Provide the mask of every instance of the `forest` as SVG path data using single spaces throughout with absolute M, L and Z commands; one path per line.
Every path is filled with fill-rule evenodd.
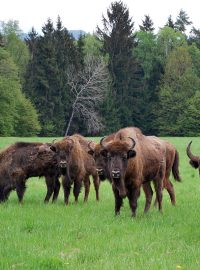
M 156 34 L 153 22 L 149 15 L 145 15 L 138 30 L 135 29 L 134 17 L 130 16 L 128 7 L 121 1 L 112 2 L 106 13 L 102 17 L 102 27 L 97 26 L 96 31 L 92 34 L 81 35 L 76 41 L 69 31 L 62 23 L 62 19 L 58 16 L 55 26 L 50 17 L 42 28 L 39 35 L 33 27 L 24 39 L 18 21 L 0 22 L 0 136 L 41 136 L 45 137 L 60 136 L 77 133 L 87 136 L 100 136 L 111 133 L 123 127 L 130 126 L 137 126 L 146 134 L 152 134 L 160 136 L 200 136 L 200 112 L 199 108 L 200 100 L 200 29 L 195 28 L 185 10 L 180 10 L 174 22 L 170 14 L 165 25 L 161 26 Z M 187 27 L 191 27 L 191 32 L 187 32 Z

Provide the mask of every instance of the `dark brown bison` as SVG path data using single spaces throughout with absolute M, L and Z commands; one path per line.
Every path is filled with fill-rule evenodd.
M 190 160 L 189 162 L 192 167 L 196 169 L 199 168 L 199 176 L 200 174 L 200 156 L 193 155 L 190 148 L 192 143 L 192 140 L 188 145 L 186 151 L 188 156 Z
M 136 132 L 134 128 L 124 128 L 117 132 L 114 140 L 106 144 L 102 140 L 101 145 L 104 149 L 101 153 L 107 160 L 107 167 L 109 175 L 111 179 L 113 191 L 115 196 L 115 213 L 119 214 L 123 199 L 126 195 L 128 197 L 133 216 L 135 216 L 137 206 L 137 202 L 140 192 L 140 188 L 144 183 L 147 187 L 151 186 L 145 184 L 152 180 L 154 181 L 156 196 L 160 212 L 162 209 L 162 193 L 163 183 L 166 172 L 166 148 L 165 144 L 154 137 L 144 135 L 140 132 Z M 144 207 L 148 210 L 148 206 Z
M 90 175 L 92 175 L 95 189 L 96 193 L 96 200 L 99 200 L 99 178 L 97 173 L 94 159 L 88 154 L 88 145 L 89 141 L 82 136 L 77 134 L 72 136 L 66 137 L 52 145 L 51 148 L 56 154 L 57 158 L 57 161 L 63 175 L 62 183 L 64 192 L 64 201 L 67 205 L 69 201 L 70 190 L 73 183 L 73 191 L 76 203 L 78 200 L 78 198 L 81 188 L 83 182 L 85 187 L 85 192 L 84 201 L 87 202 L 90 188 Z
M 25 185 L 26 181 L 29 177 L 40 176 L 45 176 L 46 183 L 47 187 L 47 193 L 45 198 L 45 202 L 48 202 L 53 193 L 53 201 L 56 200 L 60 189 L 59 174 L 56 164 L 55 154 L 50 148 L 50 144 L 44 143 L 38 143 L 18 142 L 3 150 L 0 153 L 0 202 L 4 201 L 8 199 L 9 194 L 12 190 L 16 190 L 19 202 L 22 202 L 26 186 Z
M 175 205 L 175 193 L 173 185 L 169 179 L 170 174 L 172 170 L 172 172 L 175 180 L 180 181 L 179 170 L 178 172 L 179 158 L 178 153 L 176 149 L 173 145 L 166 141 L 163 141 L 156 137 L 153 136 L 149 138 L 151 138 L 154 140 L 158 140 L 159 143 L 163 143 L 166 148 L 166 168 L 163 186 L 168 192 L 169 193 L 172 204 Z M 102 180 L 108 179 L 111 183 L 111 177 L 109 177 L 109 173 L 107 167 L 107 159 L 100 152 L 104 149 L 103 148 L 100 143 L 95 145 L 95 147 L 91 147 L 89 143 L 89 149 L 90 147 L 89 153 L 94 157 L 96 164 L 100 180 Z M 144 211 L 146 213 L 149 209 L 151 204 L 153 193 L 150 182 L 147 182 L 142 185 L 145 194 L 146 200 Z M 105 144 L 111 141 L 115 138 L 115 133 L 108 136 L 104 139 L 104 144 Z M 138 135 L 142 133 L 141 132 L 138 128 L 134 128 L 135 131 Z M 155 205 L 157 205 L 157 200 L 155 200 Z

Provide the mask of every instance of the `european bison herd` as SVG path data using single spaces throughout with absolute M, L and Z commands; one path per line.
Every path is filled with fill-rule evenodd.
M 146 201 L 145 203 L 144 212 L 148 211 L 152 201 L 153 194 L 152 183 L 156 194 L 155 205 L 158 205 L 158 209 L 162 212 L 162 206 L 163 188 L 168 191 L 172 204 L 175 205 L 175 193 L 173 185 L 169 178 L 171 171 L 176 181 L 181 181 L 179 170 L 179 156 L 177 150 L 172 144 L 157 137 L 144 135 L 141 130 L 135 127 L 127 127 L 120 130 L 101 139 L 99 143 L 89 140 L 81 135 L 77 134 L 72 135 L 51 143 L 36 143 L 18 142 L 8 147 L 0 152 L 0 203 L 7 200 L 11 191 L 16 190 L 19 202 L 22 203 L 26 185 L 26 180 L 31 177 L 40 176 L 44 176 L 46 181 L 47 191 L 44 201 L 48 203 L 51 197 L 53 202 L 57 199 L 59 193 L 61 180 L 64 193 L 64 203 L 68 205 L 71 188 L 73 186 L 73 193 L 76 203 L 83 185 L 85 189 L 84 201 L 87 202 L 90 189 L 90 177 L 92 176 L 97 202 L 99 199 L 99 190 L 100 182 L 107 179 L 111 184 L 115 201 L 115 214 L 119 215 L 124 198 L 128 198 L 132 216 L 136 216 L 137 202 L 142 188 L 144 192 Z M 186 152 L 190 160 L 191 166 L 200 170 L 200 156 L 195 156 L 190 149 L 192 141 L 187 146 Z

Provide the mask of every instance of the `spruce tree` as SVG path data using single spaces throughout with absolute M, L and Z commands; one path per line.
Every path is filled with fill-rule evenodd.
M 186 29 L 186 27 L 192 24 L 192 21 L 189 20 L 189 17 L 186 12 L 181 9 L 176 19 L 175 25 L 175 29 L 180 32 L 185 33 Z
M 107 17 L 103 17 L 103 28 L 101 29 L 97 26 L 97 32 L 99 39 L 103 41 L 103 50 L 105 54 L 108 54 L 109 58 L 108 63 L 108 67 L 112 80 L 112 86 L 115 99 L 108 104 L 113 104 L 113 110 L 117 109 L 118 113 L 115 117 L 115 122 L 120 124 L 121 127 L 130 125 L 139 124 L 138 114 L 139 110 L 140 88 L 141 87 L 140 80 L 140 70 L 135 58 L 133 55 L 133 48 L 135 44 L 135 40 L 133 34 L 133 28 L 134 24 L 130 17 L 128 8 L 120 1 L 118 2 L 113 2 L 107 12 Z
M 143 20 L 142 21 L 142 25 L 139 25 L 141 31 L 149 32 L 153 32 L 155 28 L 153 26 L 153 22 L 150 17 L 149 15 L 145 15 L 145 19 Z
M 24 89 L 29 95 L 33 101 L 39 113 L 40 119 L 42 126 L 41 135 L 46 136 L 60 136 L 64 135 L 66 126 L 70 113 L 71 95 L 69 87 L 67 83 L 69 70 L 73 69 L 78 70 L 80 67 L 80 63 L 77 50 L 75 46 L 73 37 L 69 33 L 66 28 L 63 27 L 59 16 L 56 24 L 56 29 L 55 29 L 51 20 L 49 19 L 42 29 L 43 36 L 37 36 L 33 30 L 29 35 L 28 42 L 31 53 L 31 62 L 30 60 L 26 76 L 26 84 L 24 85 Z

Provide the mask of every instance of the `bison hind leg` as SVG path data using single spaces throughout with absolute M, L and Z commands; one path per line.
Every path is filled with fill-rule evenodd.
M 24 180 L 23 182 L 17 183 L 16 188 L 16 190 L 19 202 L 22 203 L 24 194 L 26 189 L 26 186 Z

